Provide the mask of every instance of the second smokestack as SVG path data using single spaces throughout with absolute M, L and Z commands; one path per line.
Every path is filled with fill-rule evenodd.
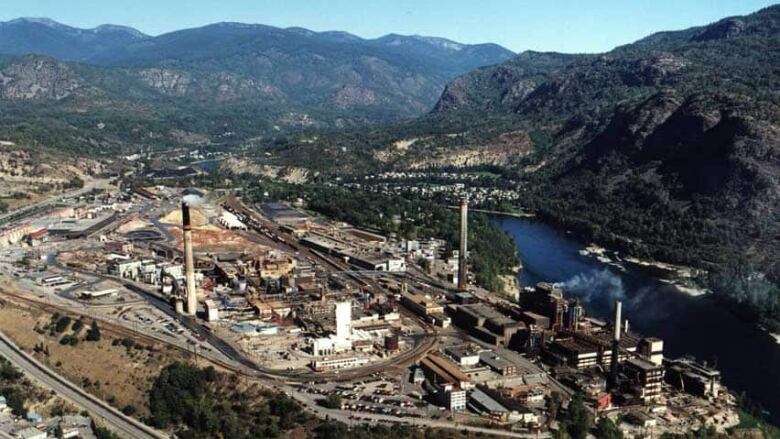
M 468 230 L 468 201 L 467 197 L 462 197 L 460 205 L 460 242 L 458 268 L 458 281 L 457 285 L 459 290 L 467 290 L 467 256 L 468 248 L 467 244 Z
M 617 381 L 619 357 L 621 330 L 621 325 L 622 301 L 616 301 L 614 328 L 614 335 L 612 344 L 611 357 L 610 371 L 608 383 L 610 388 L 613 389 L 617 387 Z
M 182 202 L 182 213 L 183 235 L 184 250 L 185 270 L 186 296 L 186 313 L 189 315 L 196 315 L 197 311 L 197 295 L 195 282 L 194 263 L 192 244 L 190 214 L 189 207 L 186 202 Z

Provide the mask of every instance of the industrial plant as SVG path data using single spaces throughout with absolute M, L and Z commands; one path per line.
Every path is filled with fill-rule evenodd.
M 85 308 L 137 329 L 228 369 L 291 383 L 301 400 L 337 392 L 345 410 L 359 420 L 386 415 L 401 422 L 446 417 L 460 423 L 481 421 L 516 432 L 543 432 L 557 427 L 546 406 L 554 394 L 566 401 L 580 393 L 594 415 L 611 417 L 636 438 L 646 432 L 683 432 L 698 424 L 724 431 L 737 423 L 734 397 L 721 386 L 719 371 L 690 357 L 667 357 L 662 339 L 632 331 L 620 301 L 614 302 L 614 317 L 606 321 L 586 315 L 581 303 L 558 285 L 541 282 L 522 291 L 516 299 L 477 288 L 469 274 L 469 199 L 461 198 L 458 249 L 450 249 L 437 236 L 419 240 L 403 240 L 312 215 L 297 206 L 274 203 L 250 205 L 230 194 L 156 186 L 127 189 L 98 200 L 52 209 L 2 229 L 0 271 L 19 289 L 44 298 L 56 306 Z

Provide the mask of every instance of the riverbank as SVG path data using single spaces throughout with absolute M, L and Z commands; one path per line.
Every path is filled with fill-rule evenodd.
M 594 243 L 590 243 L 579 249 L 578 253 L 582 256 L 592 258 L 603 264 L 607 265 L 623 272 L 633 269 L 640 270 L 673 287 L 679 292 L 692 297 L 696 297 L 711 294 L 710 290 L 696 283 L 696 279 L 706 275 L 706 271 L 691 267 L 673 264 L 659 261 L 645 260 L 631 256 L 622 256 L 618 251 L 605 248 Z M 497 216 L 536 220 L 536 215 L 528 213 L 518 214 L 496 211 L 483 211 L 482 212 Z
M 512 272 L 509 274 L 500 275 L 499 277 L 503 284 L 503 295 L 504 295 L 510 298 L 514 301 L 518 301 L 520 296 L 521 288 L 520 283 L 518 278 L 518 274 L 522 269 L 522 261 L 516 266 L 512 268 Z M 519 254 L 518 257 L 519 260 Z
M 608 320 L 614 311 L 615 300 L 622 300 L 625 317 L 637 333 L 664 339 L 664 355 L 673 358 L 684 355 L 689 355 L 711 364 L 717 362 L 725 386 L 737 392 L 745 392 L 769 411 L 774 422 L 780 422 L 780 380 L 767 380 L 767 377 L 776 377 L 780 366 L 780 345 L 776 336 L 768 337 L 769 331 L 761 330 L 755 322 L 740 317 L 721 302 L 715 294 L 704 297 L 693 297 L 699 292 L 687 290 L 680 294 L 678 287 L 692 288 L 681 280 L 676 287 L 650 274 L 647 266 L 624 263 L 604 248 L 601 261 L 595 257 L 583 257 L 580 251 L 588 247 L 573 234 L 556 229 L 540 221 L 497 215 L 490 218 L 516 241 L 524 268 L 518 275 L 521 287 L 532 286 L 539 282 L 559 283 L 564 289 L 567 297 L 578 299 L 588 315 L 603 320 Z M 622 265 L 623 270 L 604 262 L 605 258 Z M 590 249 L 602 254 L 599 248 Z

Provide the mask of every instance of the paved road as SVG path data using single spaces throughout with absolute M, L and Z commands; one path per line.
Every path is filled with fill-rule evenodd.
M 103 422 L 110 428 L 123 437 L 131 439 L 152 439 L 167 438 L 168 436 L 140 423 L 140 422 L 126 416 L 111 407 L 106 403 L 85 392 L 20 350 L 4 335 L 0 334 L 0 354 L 34 380 L 53 390 L 59 395 L 87 412 L 94 418 Z
M 82 188 L 55 195 L 39 202 L 17 209 L 0 216 L 0 225 L 12 219 L 18 220 L 29 214 L 47 207 L 52 206 L 60 202 L 64 199 L 79 196 L 85 194 L 94 189 L 106 189 L 110 187 L 110 179 L 85 179 L 85 183 Z

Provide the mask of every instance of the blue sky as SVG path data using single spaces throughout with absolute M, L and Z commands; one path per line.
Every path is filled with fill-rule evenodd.
M 659 30 L 674 30 L 707 23 L 726 16 L 746 14 L 775 3 L 771 1 L 746 0 L 442 0 L 106 0 L 2 0 L 0 20 L 4 21 L 22 16 L 48 17 L 72 26 L 91 27 L 105 23 L 128 25 L 153 35 L 183 28 L 200 26 L 218 21 L 235 21 L 266 24 L 283 27 L 300 26 L 315 30 L 344 30 L 363 37 L 377 37 L 388 33 L 415 34 L 440 36 L 467 43 L 496 42 L 514 51 L 531 50 L 569 52 L 600 52 L 633 41 Z

